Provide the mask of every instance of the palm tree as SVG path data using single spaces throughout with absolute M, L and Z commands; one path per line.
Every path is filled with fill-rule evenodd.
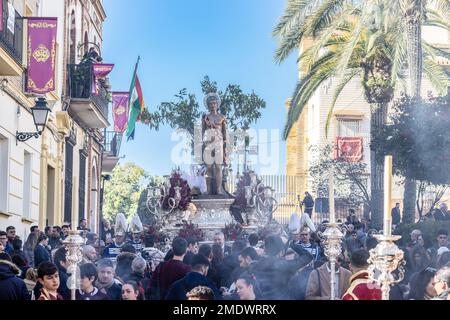
M 310 98 L 323 82 L 329 79 L 337 78 L 333 101 L 328 116 L 326 130 L 328 128 L 336 101 L 344 88 L 353 78 L 360 78 L 365 97 L 371 106 L 371 139 L 378 133 L 387 120 L 387 105 L 392 101 L 395 90 L 399 85 L 405 87 L 404 74 L 407 59 L 406 30 L 404 19 L 399 19 L 395 14 L 386 14 L 386 7 L 390 1 L 385 0 L 358 2 L 342 0 L 289 0 L 284 14 L 274 29 L 274 35 L 281 40 L 274 59 L 281 63 L 306 37 L 315 37 L 315 43 L 300 55 L 299 62 L 306 71 L 297 85 L 293 95 L 284 132 L 285 139 Z M 375 226 L 380 228 L 382 224 L 383 192 L 383 160 L 376 150 L 371 150 L 371 174 L 372 220 Z M 424 61 L 426 74 L 441 94 L 449 84 L 445 71 L 435 63 L 432 55 L 441 52 L 429 45 L 423 54 L 427 56 Z M 436 14 L 437 21 L 446 27 L 442 19 Z
M 426 14 L 428 10 L 430 15 L 434 15 L 433 9 L 439 10 L 448 20 L 449 16 L 450 4 L 449 0 L 403 0 L 396 3 L 403 9 L 407 30 L 408 59 L 409 81 L 410 94 L 415 98 L 420 98 L 421 84 L 423 71 L 422 34 L 422 24 L 427 24 Z M 415 209 L 416 203 L 417 185 L 415 180 L 411 179 L 407 176 L 405 180 L 404 201 L 404 207 L 403 222 L 410 223 L 415 222 Z M 431 24 L 435 24 L 431 18 Z

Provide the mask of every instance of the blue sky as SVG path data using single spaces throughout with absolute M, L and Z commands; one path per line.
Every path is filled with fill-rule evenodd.
M 285 145 L 281 136 L 285 118 L 284 102 L 293 91 L 297 78 L 295 53 L 283 65 L 276 65 L 273 61 L 273 54 L 277 44 L 271 35 L 271 30 L 284 9 L 285 0 L 133 0 L 123 1 L 105 0 L 104 4 L 107 15 L 103 31 L 103 57 L 105 62 L 115 63 L 115 68 L 111 75 L 111 82 L 114 91 L 128 91 L 134 66 L 138 55 L 142 57 L 138 71 L 147 107 L 151 113 L 162 101 L 174 101 L 174 94 L 183 88 L 196 94 L 198 99 L 202 100 L 200 82 L 206 74 L 222 88 L 231 83 L 240 85 L 244 92 L 254 91 L 267 102 L 267 106 L 262 117 L 253 128 L 258 129 L 279 129 L 278 136 L 269 138 L 258 136 L 260 145 L 266 145 L 269 151 L 279 153 L 279 160 L 275 166 L 265 166 L 265 174 L 284 174 L 286 154 Z M 143 125 L 138 123 L 134 141 L 122 142 L 121 155 L 125 156 L 122 162 L 133 162 L 143 167 L 151 174 L 168 174 L 176 165 L 171 160 L 171 151 L 178 142 L 171 141 L 172 128 L 164 127 L 156 132 Z M 273 146 L 278 146 L 277 150 L 271 150 Z

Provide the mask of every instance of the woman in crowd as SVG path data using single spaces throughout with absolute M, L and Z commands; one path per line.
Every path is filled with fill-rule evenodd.
M 139 289 L 138 284 L 134 281 L 126 281 L 122 286 L 122 300 L 142 300 L 139 293 Z
M 436 273 L 436 269 L 431 268 L 427 268 L 415 274 L 411 277 L 410 286 L 410 290 L 408 299 L 413 300 L 430 300 L 437 296 L 436 291 L 434 287 L 434 277 Z

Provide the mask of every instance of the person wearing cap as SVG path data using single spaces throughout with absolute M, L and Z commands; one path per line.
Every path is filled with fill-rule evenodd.
M 126 223 L 126 219 L 123 213 L 119 213 L 116 218 L 115 230 L 115 234 L 114 241 L 104 249 L 102 254 L 102 258 L 109 258 L 116 259 L 121 252 L 122 248 L 125 243 Z
M 140 256 L 143 248 L 144 248 L 142 238 L 142 234 L 144 230 L 143 227 L 142 223 L 138 215 L 134 215 L 132 219 L 130 225 L 130 230 L 132 238 L 128 243 L 132 245 L 135 249 L 136 250 L 136 254 Z

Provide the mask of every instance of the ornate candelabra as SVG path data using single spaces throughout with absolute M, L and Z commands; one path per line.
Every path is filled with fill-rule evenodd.
M 277 210 L 278 204 L 276 200 L 273 196 L 273 189 L 270 187 L 264 186 L 263 182 L 258 183 L 256 174 L 250 171 L 251 185 L 249 186 L 245 186 L 245 197 L 247 202 L 247 206 L 252 210 L 248 216 L 249 224 L 254 224 L 260 221 L 269 222 L 272 218 L 272 214 Z
M 165 178 L 165 182 L 159 186 L 149 188 L 147 196 L 147 207 L 150 212 L 159 222 L 164 223 L 169 222 L 171 215 L 174 211 L 179 205 L 181 198 L 181 192 L 180 194 L 181 187 L 177 186 L 174 187 L 175 193 L 174 197 L 169 196 L 171 186 L 170 181 L 170 177 L 166 176 Z M 164 209 L 163 207 L 166 200 L 167 200 L 168 209 Z
M 376 235 L 375 237 L 379 242 L 377 246 L 370 251 L 369 266 L 368 271 L 369 277 L 377 283 L 381 288 L 383 300 L 389 300 L 390 286 L 401 281 L 404 277 L 404 267 L 405 262 L 403 259 L 404 255 L 403 251 L 398 248 L 394 241 L 400 240 L 401 236 L 393 236 L 391 233 L 391 212 L 390 208 L 391 204 L 392 184 L 392 156 L 386 156 L 385 159 L 384 186 L 385 191 L 384 196 L 384 218 L 383 235 Z M 398 269 L 398 274 L 394 277 L 393 272 Z
M 325 237 L 324 241 L 325 249 L 325 253 L 330 263 L 331 274 L 330 275 L 330 287 L 331 289 L 330 300 L 335 300 L 336 296 L 335 292 L 336 280 L 335 278 L 336 274 L 335 270 L 338 257 L 340 256 L 342 251 L 341 244 L 343 234 L 339 228 L 339 224 L 335 222 L 334 187 L 334 180 L 333 171 L 331 171 L 329 179 L 329 200 L 330 218 L 330 222 L 325 226 L 327 227 L 323 235 Z
M 80 231 L 74 230 L 70 230 L 67 238 L 63 242 L 64 245 L 67 251 L 66 254 L 66 260 L 68 265 L 67 272 L 71 275 L 68 280 L 67 286 L 71 291 L 71 300 L 75 300 L 75 295 L 76 291 L 79 287 L 80 279 L 80 274 L 78 264 L 82 259 L 82 253 L 81 248 L 85 243 L 85 239 L 81 238 Z

